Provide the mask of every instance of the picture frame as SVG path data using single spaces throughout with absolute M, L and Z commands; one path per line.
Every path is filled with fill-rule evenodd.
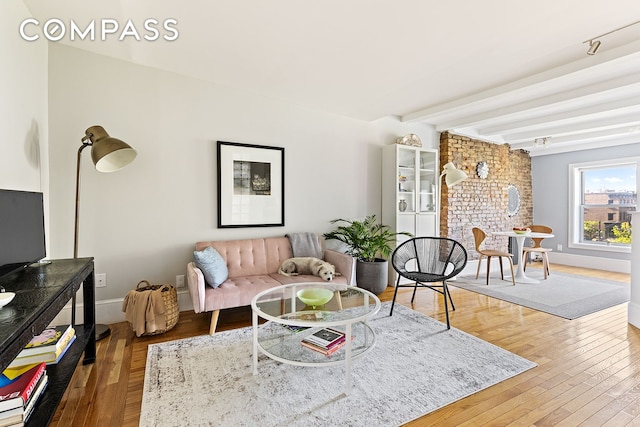
M 284 147 L 277 147 L 231 142 L 217 141 L 217 178 L 218 212 L 218 228 L 263 227 L 273 227 L 284 226 L 285 222 L 284 208 L 285 204 L 284 193 Z

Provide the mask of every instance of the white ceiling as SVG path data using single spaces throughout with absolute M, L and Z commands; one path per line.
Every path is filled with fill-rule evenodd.
M 143 34 L 145 19 L 176 19 L 179 36 L 176 41 L 117 41 L 117 34 L 101 41 L 63 39 L 60 43 L 144 65 L 186 75 L 320 111 L 371 121 L 390 115 L 407 122 L 420 121 L 434 125 L 438 131 L 447 130 L 530 150 L 532 156 L 580 149 L 640 142 L 640 23 L 601 37 L 602 44 L 596 55 L 588 56 L 585 41 L 640 20 L 639 0 L 480 0 L 269 0 L 24 0 L 32 15 L 42 23 L 53 17 L 85 27 L 91 20 L 116 19 L 123 27 L 129 18 Z M 547 137 L 548 145 L 533 143 Z

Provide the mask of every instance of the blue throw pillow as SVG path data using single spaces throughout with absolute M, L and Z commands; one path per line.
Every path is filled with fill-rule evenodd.
M 212 247 L 208 247 L 201 251 L 194 251 L 195 264 L 203 273 L 206 283 L 214 288 L 216 288 L 228 279 L 228 269 L 226 263 L 219 253 Z

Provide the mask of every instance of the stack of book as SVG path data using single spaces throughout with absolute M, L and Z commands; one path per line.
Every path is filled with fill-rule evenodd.
M 71 325 L 64 325 L 45 329 L 42 333 L 32 339 L 11 363 L 3 373 L 9 377 L 14 376 L 20 373 L 24 372 L 24 367 L 28 367 L 43 362 L 47 364 L 57 364 L 76 339 L 75 330 Z
M 330 355 L 342 347 L 346 342 L 346 337 L 343 332 L 330 328 L 323 328 L 316 332 L 307 336 L 301 340 L 301 344 L 306 347 L 326 355 Z
M 39 398 L 43 393 L 48 383 L 48 378 L 46 372 L 46 363 L 42 362 L 6 383 L 6 377 L 3 378 L 5 383 L 0 389 L 0 427 L 19 426 L 23 426 L 31 414 Z

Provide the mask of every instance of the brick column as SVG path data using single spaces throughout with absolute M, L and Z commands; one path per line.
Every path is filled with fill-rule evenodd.
M 469 178 L 465 181 L 450 189 L 441 181 L 440 226 L 440 236 L 451 238 L 460 242 L 467 249 L 470 259 L 477 259 L 472 231 L 474 225 L 488 232 L 506 230 L 516 226 L 531 225 L 533 220 L 532 186 L 531 171 L 531 158 L 526 150 L 511 150 L 508 144 L 501 145 L 444 132 L 440 136 L 440 166 L 452 161 L 456 167 L 468 174 Z M 515 185 L 520 193 L 521 203 L 519 211 L 515 216 L 509 217 L 507 211 L 507 187 L 511 184 Z M 506 250 L 508 243 L 506 237 L 490 237 L 486 238 L 488 244 Z M 482 161 L 486 161 L 490 172 L 485 180 L 478 177 L 476 170 L 477 164 Z

